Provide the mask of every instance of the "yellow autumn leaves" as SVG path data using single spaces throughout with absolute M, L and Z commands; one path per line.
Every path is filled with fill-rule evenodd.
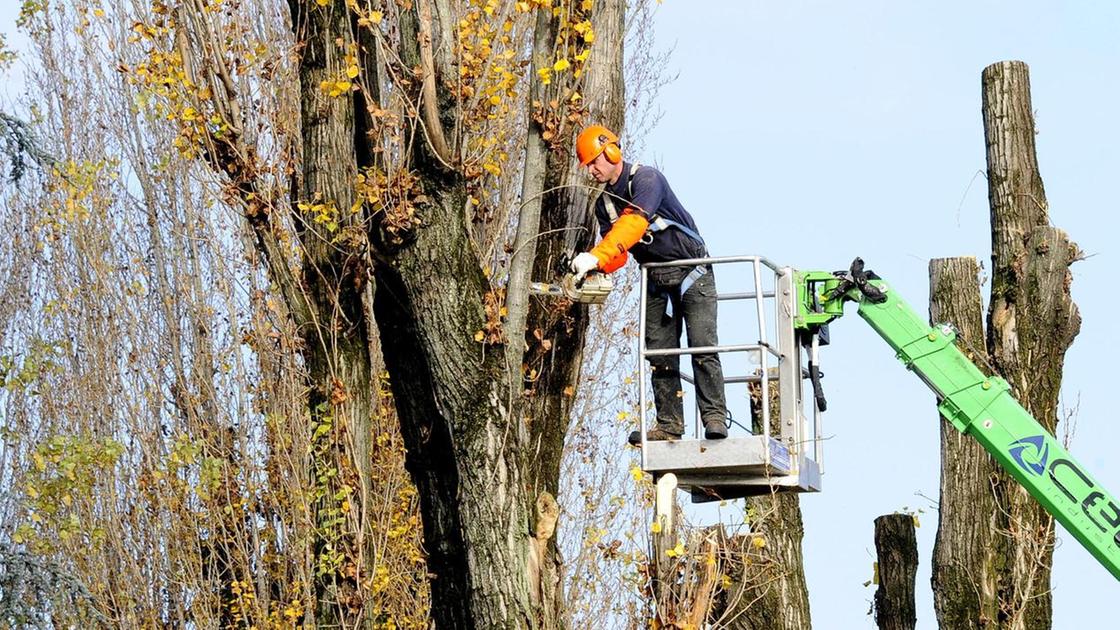
M 321 203 L 305 203 L 301 202 L 296 205 L 300 211 L 312 216 L 314 223 L 321 224 L 330 232 L 334 232 L 338 227 L 339 213 L 333 202 Z
M 552 7 L 553 15 L 559 18 L 560 26 L 556 41 L 556 59 L 551 66 L 545 66 L 537 69 L 538 78 L 543 85 L 550 85 L 555 74 L 571 71 L 574 78 L 580 78 L 583 68 L 591 53 L 591 45 L 595 40 L 595 33 L 589 18 L 593 0 L 582 0 L 579 4 Z
M 349 92 L 352 87 L 352 83 L 348 80 L 325 80 L 320 83 L 320 90 L 322 91 L 331 97 L 337 97 L 346 92 Z
M 334 98 L 350 92 L 351 90 L 357 89 L 351 81 L 359 76 L 360 72 L 357 58 L 355 54 L 347 54 L 344 59 L 345 70 L 342 75 L 332 79 L 324 80 L 320 82 L 320 90 L 328 96 Z
M 371 23 L 375 24 L 380 23 L 382 16 L 382 11 L 371 11 L 367 14 L 364 14 L 361 8 L 355 0 L 346 0 L 346 6 L 360 15 L 358 26 L 366 26 Z M 319 7 L 326 7 L 335 0 L 314 0 Z

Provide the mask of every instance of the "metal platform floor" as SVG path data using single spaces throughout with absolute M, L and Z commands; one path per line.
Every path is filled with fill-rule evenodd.
M 677 478 L 677 486 L 691 493 L 693 502 L 697 503 L 771 494 L 777 492 L 815 492 L 821 489 L 821 476 L 816 462 L 811 459 L 794 455 L 777 439 L 756 435 L 714 440 L 650 441 L 646 443 L 646 470 L 656 477 L 672 472 Z

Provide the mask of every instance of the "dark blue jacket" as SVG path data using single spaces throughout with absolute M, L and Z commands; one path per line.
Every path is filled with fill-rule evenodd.
M 604 200 L 609 194 L 618 213 L 629 211 L 639 212 L 649 221 L 659 217 L 679 223 L 700 234 L 693 218 L 684 208 L 672 190 L 663 174 L 655 168 L 641 164 L 631 178 L 632 163 L 623 162 L 622 174 L 614 184 L 608 184 L 596 203 L 595 212 L 599 224 L 601 237 L 611 230 L 612 221 Z M 671 228 L 652 233 L 652 243 L 639 242 L 628 250 L 638 263 L 661 262 L 707 256 L 703 243 L 697 241 L 679 229 Z

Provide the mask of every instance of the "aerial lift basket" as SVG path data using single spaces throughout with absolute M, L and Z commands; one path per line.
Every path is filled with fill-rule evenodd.
M 785 492 L 815 492 L 821 490 L 822 458 L 821 437 L 823 396 L 809 396 L 810 418 L 805 417 L 803 397 L 810 374 L 820 390 L 815 368 L 818 343 L 827 343 L 827 328 L 810 335 L 795 329 L 794 320 L 798 313 L 797 272 L 789 267 L 780 267 L 761 256 L 731 256 L 645 264 L 641 271 L 641 295 L 646 295 L 650 268 L 689 265 L 710 265 L 748 272 L 753 278 L 753 292 L 718 294 L 717 301 L 746 300 L 755 303 L 758 328 L 758 343 L 674 349 L 648 349 L 645 343 L 646 309 L 640 308 L 639 415 L 642 440 L 641 467 L 658 479 L 672 472 L 679 487 L 690 492 L 695 503 Z M 759 382 L 761 389 L 761 430 L 753 434 L 734 431 L 724 440 L 692 439 L 689 435 L 674 441 L 647 441 L 647 378 L 649 357 L 695 353 L 752 353 L 759 367 L 754 374 L 725 377 L 725 385 Z M 777 387 L 778 409 L 772 409 L 768 392 Z M 703 434 L 698 417 L 694 436 Z M 772 321 L 777 338 L 768 332 Z M 803 368 L 803 353 L 808 355 L 807 367 Z M 723 327 L 736 323 L 723 320 Z M 688 374 L 681 377 L 692 383 Z

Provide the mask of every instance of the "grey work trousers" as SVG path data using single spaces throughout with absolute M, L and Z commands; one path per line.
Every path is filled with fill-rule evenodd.
M 664 288 L 653 285 L 646 299 L 646 321 L 645 340 L 647 349 L 679 348 L 682 326 L 687 328 L 688 347 L 718 346 L 716 289 L 714 274 L 709 268 L 708 272 L 694 281 L 681 296 L 679 286 Z M 680 356 L 657 356 L 649 358 L 657 421 L 656 428 L 677 435 L 683 434 L 683 393 L 681 386 Z M 691 360 L 699 411 L 702 421 L 726 421 L 726 407 L 724 383 L 721 362 L 718 354 L 692 354 Z M 672 302 L 672 315 L 666 313 L 668 301 Z

